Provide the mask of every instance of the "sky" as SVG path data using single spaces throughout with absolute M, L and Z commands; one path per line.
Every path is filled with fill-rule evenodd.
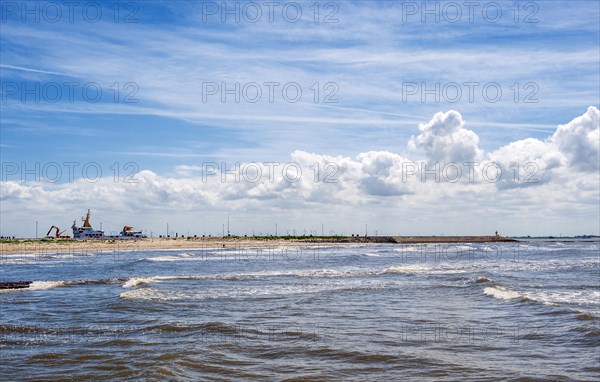
M 0 2 L 0 236 L 34 237 L 43 236 L 52 224 L 66 230 L 91 208 L 93 225 L 113 234 L 130 224 L 152 236 L 171 235 L 222 235 L 228 220 L 231 235 L 303 234 L 436 235 L 563 235 L 600 234 L 599 116 L 600 96 L 600 3 L 596 1 L 532 1 L 458 2 L 448 1 L 228 2 L 192 1 L 70 2 L 4 1 Z

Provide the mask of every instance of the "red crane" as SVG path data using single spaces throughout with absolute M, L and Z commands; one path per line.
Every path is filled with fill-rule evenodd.
M 52 225 L 47 233 L 46 237 L 54 237 L 58 239 L 61 238 L 70 238 L 70 236 L 68 235 L 62 235 L 65 231 L 66 230 L 60 231 L 60 229 L 56 226 Z M 54 236 L 50 236 L 50 234 L 53 229 L 55 230 L 55 234 Z

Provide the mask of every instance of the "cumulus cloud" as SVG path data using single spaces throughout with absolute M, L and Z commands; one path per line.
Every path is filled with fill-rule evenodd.
M 549 140 L 556 145 L 567 158 L 570 165 L 576 169 L 584 171 L 598 171 L 600 167 L 599 159 L 600 145 L 600 112 L 598 108 L 591 106 L 587 109 L 587 112 L 564 125 L 559 125 L 556 131 Z
M 499 188 L 529 187 L 553 181 L 563 184 L 574 179 L 580 179 L 579 172 L 598 172 L 599 166 L 600 127 L 599 122 L 600 111 L 591 105 L 583 115 L 576 118 L 564 125 L 559 125 L 555 133 L 546 140 L 541 140 L 529 138 L 512 142 L 491 152 L 487 156 L 489 161 L 499 165 L 502 172 L 510 175 L 504 177 L 502 181 L 497 183 Z
M 362 153 L 357 156 L 357 160 L 359 161 L 363 175 L 360 179 L 360 188 L 367 194 L 375 196 L 397 196 L 411 193 L 408 186 L 407 177 L 403 179 L 403 166 L 410 162 L 409 160 L 393 153 L 387 152 L 380 152 L 370 151 L 372 152 Z
M 523 140 L 515 141 L 488 154 L 488 163 L 492 163 L 498 167 L 503 174 L 497 185 L 500 189 L 535 186 L 550 182 L 555 171 L 566 165 L 566 161 L 565 157 L 552 143 L 532 138 L 528 138 Z
M 419 125 L 420 134 L 416 137 L 412 137 L 409 142 L 410 147 L 424 150 L 424 151 L 431 163 L 442 163 L 453 162 L 460 163 L 477 161 L 481 157 L 482 153 L 478 147 L 479 141 L 479 137 L 472 131 L 464 128 L 465 122 L 459 112 L 452 110 L 445 113 L 441 112 L 436 113 L 428 123 Z

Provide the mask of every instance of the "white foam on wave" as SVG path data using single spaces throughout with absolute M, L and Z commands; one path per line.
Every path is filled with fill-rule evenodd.
M 501 300 L 508 300 L 521 299 L 525 297 L 519 293 L 502 286 L 497 286 L 493 287 L 485 287 L 483 293 L 485 294 Z
M 130 288 L 144 284 L 148 283 L 153 281 L 151 276 L 150 278 L 134 277 L 135 278 L 131 278 L 128 280 L 123 284 L 123 288 Z
M 431 268 L 421 265 L 411 264 L 413 265 L 395 266 L 389 267 L 384 269 L 382 273 L 426 273 L 431 272 Z
M 318 269 L 309 269 L 307 270 L 273 271 L 268 271 L 248 273 L 227 273 L 207 275 L 185 275 L 163 276 L 139 277 L 131 277 L 123 284 L 123 288 L 131 288 L 150 283 L 174 280 L 238 280 L 253 279 L 267 277 L 314 277 L 325 278 L 348 277 L 361 276 L 373 274 L 373 272 L 364 271 L 348 270 Z
M 186 259 L 191 259 L 195 257 L 196 256 L 190 253 L 180 253 L 180 254 L 173 256 L 174 255 L 166 256 L 160 256 L 143 258 L 142 260 L 148 261 L 159 262 L 171 262 L 178 261 Z
M 30 285 L 28 289 L 31 290 L 45 290 L 58 287 L 66 284 L 68 282 L 64 281 L 35 281 L 30 284 Z
M 157 256 L 159 257 L 154 257 L 144 258 L 143 260 L 147 261 L 160 262 L 169 262 L 178 261 L 182 259 L 176 256 Z
M 119 296 L 121 298 L 128 299 L 151 300 L 168 301 L 179 300 L 185 298 L 185 295 L 175 291 L 171 291 L 159 290 L 155 288 L 149 287 L 147 288 L 140 288 L 121 293 Z
M 171 280 L 189 280 L 204 279 L 209 276 L 153 276 L 151 277 L 133 277 L 128 280 L 123 284 L 123 288 L 131 288 L 146 284 L 149 284 L 155 282 L 159 282 Z
M 455 253 L 459 251 L 466 251 L 470 250 L 477 249 L 477 247 L 469 244 L 448 244 L 447 247 L 448 252 L 452 253 L 453 252 Z M 441 247 L 444 248 L 446 247 Z
M 517 299 L 533 301 L 550 306 L 568 305 L 593 306 L 597 307 L 600 306 L 600 291 L 587 290 L 575 291 L 539 291 L 517 292 L 509 289 L 503 286 L 496 286 L 494 287 L 487 287 L 483 289 L 484 294 L 488 295 L 501 300 L 513 300 Z
M 372 274 L 372 272 L 364 271 L 353 269 L 338 269 L 340 270 L 324 268 L 325 269 L 311 269 L 283 271 L 268 271 L 251 273 L 234 275 L 229 276 L 236 276 L 242 278 L 246 277 L 250 278 L 267 277 L 284 277 L 288 276 L 295 277 L 318 277 L 324 278 L 349 277 L 362 276 Z
M 409 264 L 411 265 L 394 266 L 386 268 L 380 273 L 395 273 L 418 274 L 454 274 L 465 273 L 469 271 L 470 266 L 462 267 L 450 266 L 450 267 L 439 264 L 432 264 L 428 266 L 417 264 Z
M 79 258 L 95 256 L 98 254 L 94 253 L 90 253 L 62 252 L 46 251 L 42 253 L 28 253 L 6 254 L 0 255 L 0 264 L 29 264 L 57 262 L 64 259 L 71 260 Z
M 398 285 L 393 283 L 376 280 L 372 280 L 368 282 L 361 281 L 351 282 L 347 280 L 342 280 L 334 282 L 329 282 L 314 284 L 307 284 L 303 283 L 286 285 L 280 285 L 275 288 L 271 286 L 240 287 L 208 289 L 188 288 L 177 290 L 160 289 L 152 287 L 137 288 L 124 292 L 119 295 L 121 298 L 130 299 L 164 301 L 185 300 L 199 300 L 233 298 L 250 298 L 302 294 L 310 294 L 348 290 L 382 289 L 392 285 Z
M 412 252 L 423 251 L 423 248 L 421 247 L 403 244 L 401 247 L 391 249 L 392 252 L 400 252 L 398 253 Z
M 591 305 L 600 306 L 600 291 L 588 290 L 580 290 L 578 291 L 546 291 L 532 292 L 528 294 L 528 297 L 532 299 L 548 305 L 568 304 L 581 305 Z

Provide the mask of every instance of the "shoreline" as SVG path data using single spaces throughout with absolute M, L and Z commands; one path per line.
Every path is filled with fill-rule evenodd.
M 18 239 L 0 241 L 0 255 L 27 253 L 39 253 L 73 251 L 168 250 L 203 248 L 238 248 L 284 246 L 296 246 L 300 247 L 320 245 L 327 246 L 371 244 L 450 244 L 473 243 L 508 242 L 519 242 L 515 239 L 499 236 L 399 236 L 355 237 L 340 236 L 336 237 L 229 237 L 152 238 L 132 239 Z

